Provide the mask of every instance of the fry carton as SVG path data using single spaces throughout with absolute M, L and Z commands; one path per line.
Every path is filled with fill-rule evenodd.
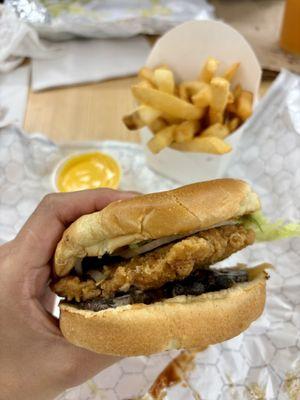
M 213 21 L 192 21 L 183 24 L 171 30 L 159 39 L 153 48 L 145 65 L 150 68 L 155 68 L 161 65 L 168 65 L 174 73 L 175 79 L 179 82 L 197 79 L 200 70 L 209 56 L 220 60 L 219 72 L 223 72 L 233 63 L 240 62 L 240 67 L 232 81 L 233 86 L 240 83 L 244 89 L 253 93 L 255 103 L 257 99 L 261 76 L 261 68 L 253 51 L 242 35 L 229 26 L 221 22 Z M 141 130 L 141 138 L 145 148 L 148 165 L 157 172 L 182 184 L 186 184 L 221 177 L 225 174 L 230 161 L 234 156 L 239 141 L 244 133 L 244 124 L 224 140 L 233 148 L 231 152 L 222 155 L 188 152 L 181 151 L 168 147 L 163 150 L 158 154 L 152 154 L 146 145 L 153 135 L 146 127 Z

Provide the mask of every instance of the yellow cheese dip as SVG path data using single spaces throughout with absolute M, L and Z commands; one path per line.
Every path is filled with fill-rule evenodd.
M 121 172 L 119 165 L 113 158 L 106 154 L 97 151 L 95 152 L 83 153 L 69 157 L 58 170 L 56 178 L 56 185 L 58 190 L 62 192 L 68 192 L 89 189 L 93 189 L 101 187 L 106 187 L 115 189 L 118 188 L 120 180 Z

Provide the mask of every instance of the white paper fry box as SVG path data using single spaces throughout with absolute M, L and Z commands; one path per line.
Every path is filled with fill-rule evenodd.
M 253 51 L 242 35 L 229 26 L 221 22 L 213 21 L 192 21 L 183 24 L 171 30 L 158 40 L 147 59 L 146 66 L 153 68 L 166 63 L 174 73 L 176 81 L 191 80 L 196 80 L 200 70 L 209 56 L 216 58 L 221 62 L 218 73 L 222 74 L 225 69 L 235 62 L 241 62 L 240 67 L 232 82 L 233 86 L 239 82 L 245 90 L 251 91 L 254 95 L 254 103 L 257 99 L 261 76 L 261 68 Z M 182 184 L 192 183 L 203 180 L 218 178 L 224 175 L 231 159 L 233 158 L 239 141 L 244 131 L 244 124 L 225 140 L 232 146 L 232 152 L 222 155 L 215 155 L 200 153 L 182 152 L 169 148 L 164 149 L 158 154 L 151 154 L 146 144 L 153 135 L 147 128 L 141 129 L 141 139 L 144 144 L 148 165 L 156 171 Z

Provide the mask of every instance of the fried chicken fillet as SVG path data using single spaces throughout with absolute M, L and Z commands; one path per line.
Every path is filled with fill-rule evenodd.
M 221 227 L 210 229 L 187 237 L 179 241 L 158 248 L 143 255 L 137 256 L 125 261 L 118 262 L 117 265 L 110 265 L 105 278 L 98 286 L 95 281 L 90 279 L 82 281 L 76 276 L 68 276 L 61 279 L 55 284 L 53 288 L 57 294 L 70 300 L 82 301 L 94 298 L 99 296 L 110 297 L 119 292 L 126 292 L 133 286 L 142 290 L 161 287 L 167 282 L 183 279 L 191 274 L 195 269 L 200 268 L 207 267 L 230 256 L 232 254 L 253 243 L 255 239 L 255 235 L 252 230 L 248 230 L 240 225 L 229 225 Z M 99 269 L 105 268 L 99 259 Z

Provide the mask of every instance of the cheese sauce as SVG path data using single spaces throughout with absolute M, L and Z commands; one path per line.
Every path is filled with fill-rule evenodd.
M 89 189 L 93 189 L 101 187 L 106 187 L 115 189 L 118 188 L 120 182 L 121 172 L 119 165 L 113 158 L 106 154 L 97 151 L 95 152 L 83 153 L 70 157 L 60 168 L 57 173 L 56 182 L 57 189 L 62 192 L 68 192 Z

